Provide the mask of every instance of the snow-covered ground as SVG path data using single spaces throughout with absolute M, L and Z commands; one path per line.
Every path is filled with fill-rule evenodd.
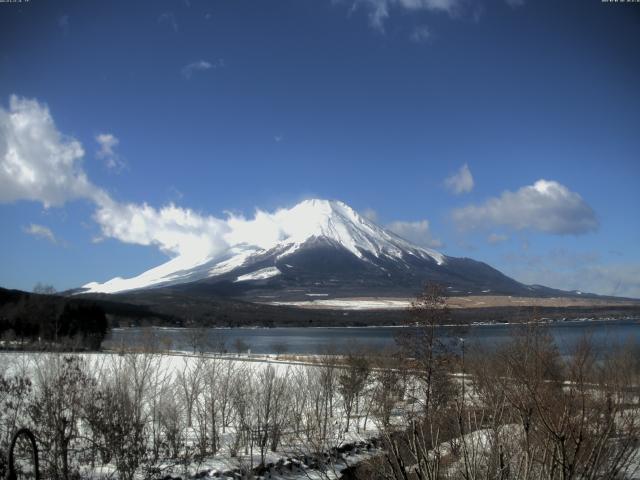
M 237 277 L 236 282 L 239 282 L 251 280 L 261 280 L 270 278 L 278 275 L 282 272 L 276 267 L 268 267 L 253 272 L 248 274 L 242 275 Z
M 345 310 L 363 310 L 386 309 L 407 309 L 411 304 L 411 300 L 405 299 L 367 298 L 369 299 L 317 299 L 306 301 L 278 302 L 267 302 L 272 305 L 278 305 L 293 306 L 305 308 L 332 309 Z
M 152 478 L 163 478 L 169 475 L 184 478 L 238 478 L 239 472 L 265 465 L 257 478 L 278 480 L 319 479 L 339 479 L 342 469 L 383 453 L 375 446 L 381 433 L 378 414 L 373 407 L 378 381 L 376 375 L 389 369 L 372 369 L 366 387 L 360 392 L 347 429 L 346 403 L 336 384 L 330 395 L 333 403 L 329 414 L 328 390 L 323 390 L 328 369 L 336 368 L 334 382 L 340 370 L 327 362 L 328 356 L 289 361 L 273 356 L 197 355 L 185 352 L 174 352 L 170 354 L 148 353 L 110 353 L 76 354 L 70 357 L 82 359 L 81 368 L 99 384 L 119 378 L 141 390 L 143 397 L 139 404 L 144 411 L 149 445 L 153 435 L 151 429 L 164 435 L 162 450 L 179 434 L 180 456 L 165 454 L 149 464 L 156 473 Z M 447 458 L 446 467 L 453 477 L 464 467 L 460 455 L 461 449 L 471 452 L 469 457 L 481 467 L 499 435 L 501 445 L 510 445 L 512 458 L 517 458 L 522 439 L 522 426 L 516 424 L 502 425 L 497 432 L 480 424 L 478 429 L 443 443 L 428 454 Z M 31 378 L 36 391 L 62 366 L 65 355 L 12 352 L 0 354 L 0 376 L 9 377 L 15 375 Z M 117 478 L 117 464 L 112 460 L 92 466 L 85 462 L 78 467 L 84 478 L 95 479 Z M 473 378 L 469 375 L 452 375 L 455 391 L 465 391 L 464 404 L 480 409 L 482 400 L 473 387 Z M 210 429 L 212 417 L 226 426 L 218 425 L 218 450 L 214 453 L 195 455 L 202 444 L 204 426 Z M 419 406 L 393 399 L 391 423 L 398 426 L 405 425 L 406 414 L 415 414 Z M 260 453 L 259 442 L 265 425 L 270 428 L 277 425 L 281 436 L 274 452 L 267 443 Z M 627 479 L 640 479 L 640 450 L 636 450 Z M 219 415 L 223 396 L 228 402 L 229 411 L 236 410 L 225 422 Z M 78 414 L 94 400 L 89 390 L 76 406 Z M 90 431 L 86 424 L 81 424 L 78 431 L 88 438 Z M 324 418 L 323 435 L 318 435 L 318 418 Z M 40 425 L 31 425 L 23 411 L 23 421 L 37 432 Z M 192 413 L 187 414 L 188 398 L 192 398 Z M 177 425 L 173 438 L 167 434 L 172 425 Z M 0 435 L 4 419 L 0 411 Z M 229 390 L 224 394 L 226 377 Z M 408 382 L 406 388 L 412 390 L 412 383 Z M 143 479 L 141 469 L 137 478 Z M 325 463 L 318 465 L 318 457 Z
M 153 390 L 145 394 L 144 408 L 149 409 L 154 401 L 153 396 L 158 395 L 182 398 L 184 388 L 193 388 L 197 395 L 205 395 L 205 389 L 209 387 L 207 376 L 216 370 L 221 376 L 225 371 L 233 372 L 254 402 L 264 401 L 265 397 L 254 388 L 263 388 L 265 369 L 273 369 L 276 378 L 289 380 L 287 389 L 303 378 L 314 378 L 312 372 L 324 368 L 317 365 L 279 360 L 273 356 L 258 357 L 249 355 L 218 357 L 175 352 L 171 354 L 137 354 L 97 353 L 72 355 L 83 359 L 83 368 L 100 382 L 120 371 L 132 376 L 134 383 L 140 382 Z M 330 435 L 322 441 L 327 454 L 333 448 L 354 447 L 327 457 L 324 468 L 315 467 L 312 457 L 304 458 L 316 449 L 314 440 L 295 430 L 292 423 L 284 418 L 282 439 L 276 451 L 267 450 L 264 461 L 268 468 L 262 473 L 264 479 L 338 479 L 342 469 L 377 454 L 370 440 L 379 434 L 370 412 L 354 415 L 348 432 L 344 429 L 345 418 L 335 391 L 335 410 L 330 420 Z M 232 450 L 238 439 L 239 427 L 237 417 L 220 433 L 218 453 L 197 459 L 191 454 L 187 463 L 168 458 L 153 466 L 159 472 L 158 479 L 164 476 L 234 478 L 237 472 L 261 465 L 259 446 L 252 441 L 233 455 Z M 0 355 L 0 375 L 6 377 L 17 375 L 33 379 L 35 389 L 60 357 L 55 354 L 45 354 L 3 351 Z M 116 477 L 116 465 L 112 462 L 91 468 L 84 464 L 81 469 L 83 476 L 95 479 Z M 194 426 L 184 428 L 184 446 L 189 452 L 196 450 L 201 433 L 198 429 L 199 418 L 194 408 Z M 296 401 L 306 400 L 300 392 L 286 390 L 286 397 L 296 396 Z M 252 415 L 262 415 L 255 404 L 251 409 Z M 250 425 L 259 425 L 259 419 L 252 418 L 247 420 Z M 287 407 L 287 417 L 295 414 L 293 407 Z M 164 388 L 158 388 L 158 382 L 163 382 Z M 179 414 L 184 417 L 184 404 Z M 184 381 L 191 379 L 191 387 Z

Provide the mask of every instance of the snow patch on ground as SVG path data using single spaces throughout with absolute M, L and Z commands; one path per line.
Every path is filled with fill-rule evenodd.
M 402 299 L 318 299 L 318 300 L 283 302 L 269 302 L 269 304 L 274 305 L 292 306 L 306 308 L 349 310 L 363 310 L 386 309 L 405 309 L 411 306 L 411 301 Z
M 244 275 L 238 276 L 235 282 L 239 282 L 253 280 L 261 280 L 273 277 L 278 275 L 282 272 L 276 267 L 268 267 Z

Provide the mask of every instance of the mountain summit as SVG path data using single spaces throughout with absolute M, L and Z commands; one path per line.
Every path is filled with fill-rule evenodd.
M 436 251 L 417 246 L 365 218 L 343 202 L 315 199 L 302 201 L 290 209 L 281 209 L 272 214 L 258 212 L 253 220 L 229 219 L 229 230 L 224 237 L 228 246 L 225 251 L 189 262 L 177 257 L 136 277 L 125 279 L 118 277 L 103 283 L 92 282 L 83 287 L 82 293 L 113 293 L 150 288 L 171 287 L 182 291 L 195 289 L 200 292 L 223 293 L 258 299 L 307 299 L 311 296 L 381 296 L 414 295 L 425 281 L 435 281 L 445 285 L 454 294 L 490 293 L 535 295 L 538 289 L 521 284 L 483 263 L 465 258 L 448 257 Z
M 405 253 L 425 258 L 430 257 L 439 264 L 444 263 L 444 256 L 438 252 L 414 246 L 392 233 L 380 227 L 359 214 L 343 202 L 315 199 L 303 201 L 289 210 L 281 210 L 275 214 L 285 236 L 275 247 L 290 246 L 278 256 L 283 257 L 294 252 L 306 243 L 313 239 L 323 239 L 344 248 L 360 259 L 365 259 L 368 254 L 377 257 L 384 256 L 394 258 L 400 258 Z

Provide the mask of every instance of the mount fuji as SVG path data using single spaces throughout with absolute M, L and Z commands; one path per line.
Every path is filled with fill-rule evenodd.
M 132 278 L 115 278 L 104 283 L 91 282 L 83 286 L 77 293 L 118 293 L 151 289 L 169 289 L 183 293 L 226 295 L 264 302 L 307 300 L 314 297 L 334 298 L 383 296 L 387 297 L 414 296 L 426 281 L 442 283 L 452 295 L 487 294 L 533 296 L 551 295 L 560 291 L 538 286 L 529 286 L 522 284 L 484 263 L 467 258 L 450 257 L 434 250 L 415 245 L 365 218 L 343 202 L 313 199 L 304 201 L 289 209 L 282 209 L 250 222 L 246 221 L 225 237 L 228 245 L 224 251 L 195 258 L 178 257 Z

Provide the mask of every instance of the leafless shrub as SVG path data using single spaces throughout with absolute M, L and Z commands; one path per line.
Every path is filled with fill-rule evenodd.
M 367 356 L 360 352 L 350 350 L 344 358 L 344 362 L 345 366 L 341 368 L 338 377 L 338 389 L 343 401 L 343 407 L 346 418 L 345 431 L 349 431 L 350 423 L 354 409 L 356 414 L 358 413 L 359 401 L 360 396 L 364 390 L 370 378 L 371 370 L 370 362 Z
M 37 387 L 30 399 L 27 409 L 31 425 L 42 445 L 42 464 L 45 475 L 50 478 L 67 480 L 77 475 L 79 465 L 72 460 L 79 458 L 77 454 L 82 448 L 82 444 L 79 440 L 79 423 L 86 394 L 94 387 L 94 381 L 86 372 L 82 357 L 70 356 L 46 355 L 36 366 Z

